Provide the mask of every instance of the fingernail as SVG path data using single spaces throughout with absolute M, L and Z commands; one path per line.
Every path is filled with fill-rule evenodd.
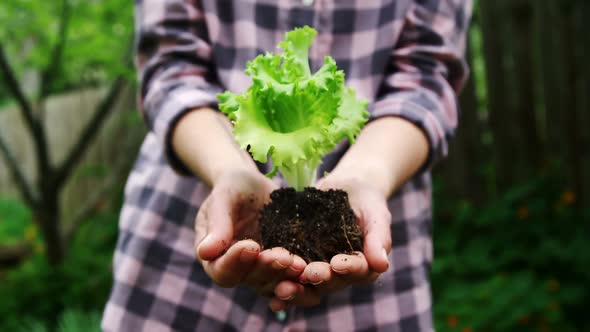
M 201 246 L 204 243 L 209 242 L 212 236 L 211 234 L 207 234 L 203 239 L 201 242 Z
M 347 274 L 350 272 L 346 269 L 341 269 L 343 270 L 336 269 L 333 267 L 332 266 L 332 270 L 337 273 L 340 274 Z
M 272 263 L 272 267 L 276 269 L 285 269 L 287 266 L 282 265 L 279 261 L 275 261 Z
M 321 284 L 325 281 L 324 280 L 320 280 L 320 281 L 310 283 L 313 285 L 316 286 Z
M 382 251 L 383 258 L 388 262 L 389 260 L 387 252 L 385 248 L 383 248 Z
M 249 248 L 247 249 L 243 249 L 240 254 L 240 260 L 243 262 L 249 262 L 256 258 L 258 256 L 258 252 L 257 250 L 253 250 Z
M 280 300 L 285 301 L 290 301 L 294 299 L 295 297 L 295 295 L 291 295 L 291 296 L 281 298 L 280 296 L 279 298 Z
M 257 247 L 249 247 L 244 249 L 249 252 L 258 254 L 260 251 L 261 250 Z
M 202 246 L 208 244 L 207 242 L 210 242 L 211 236 L 211 234 L 207 234 L 199 244 L 197 247 L 197 253 L 198 255 L 200 251 L 202 247 Z

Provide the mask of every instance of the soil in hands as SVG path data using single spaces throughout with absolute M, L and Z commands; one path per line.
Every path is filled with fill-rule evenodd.
M 334 255 L 342 253 L 351 254 L 355 251 L 362 251 L 363 241 L 363 236 L 349 203 L 347 193 L 341 190 L 333 190 L 323 191 L 309 187 L 298 193 L 292 188 L 282 188 L 271 193 L 271 203 L 265 205 L 261 212 L 260 227 L 262 244 L 264 248 L 282 247 L 303 258 L 306 262 L 321 261 L 329 262 Z

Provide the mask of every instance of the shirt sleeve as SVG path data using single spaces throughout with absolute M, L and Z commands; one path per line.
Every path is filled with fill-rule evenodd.
M 416 0 L 409 8 L 400 37 L 392 52 L 385 77 L 375 103 L 370 106 L 371 120 L 386 116 L 397 116 L 407 119 L 424 131 L 429 142 L 429 151 L 427 160 L 420 171 L 428 170 L 438 160 L 448 154 L 448 142 L 457 127 L 458 109 L 456 94 L 460 91 L 468 75 L 468 70 L 464 58 L 467 30 L 472 7 L 471 0 L 454 0 L 422 1 Z
M 136 62 L 139 73 L 140 85 L 139 108 L 150 131 L 154 133 L 165 151 L 166 156 L 173 169 L 182 174 L 190 173 L 175 155 L 171 145 L 171 133 L 178 120 L 186 113 L 192 109 L 204 106 L 215 107 L 217 103 L 216 96 L 221 90 L 215 76 L 214 64 L 212 60 L 212 49 L 210 44 L 203 11 L 193 1 L 183 0 L 142 0 L 136 2 L 135 14 L 136 26 Z

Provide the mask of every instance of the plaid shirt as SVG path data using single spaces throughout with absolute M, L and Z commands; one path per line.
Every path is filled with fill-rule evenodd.
M 466 32 L 471 11 L 471 0 L 136 0 L 137 61 L 141 82 L 140 104 L 143 115 L 150 129 L 125 189 L 125 201 L 120 218 L 120 234 L 114 260 L 114 286 L 104 313 L 102 328 L 106 331 L 316 331 L 335 330 L 432 331 L 432 324 L 429 270 L 432 258 L 431 221 L 431 182 L 429 170 L 433 163 L 447 153 L 448 140 L 457 125 L 456 93 L 462 86 L 467 72 L 463 57 Z M 325 297 L 319 306 L 307 309 L 291 308 L 281 317 L 268 310 L 268 301 L 246 288 L 225 289 L 215 286 L 194 258 L 194 219 L 200 205 L 210 192 L 207 186 L 189 174 L 170 148 L 170 134 L 177 120 L 193 108 L 217 103 L 215 94 L 226 89 L 243 92 L 251 82 L 244 73 L 245 63 L 264 51 L 273 50 L 286 31 L 308 24 L 319 31 L 309 55 L 312 69 L 320 68 L 325 56 L 331 55 L 346 73 L 347 84 L 369 102 L 370 117 L 398 116 L 414 123 L 426 133 L 430 144 L 429 158 L 425 166 L 389 199 L 393 248 L 390 255 L 391 267 L 374 285 L 350 288 Z M 334 166 L 348 146 L 344 142 L 325 158 L 320 174 Z

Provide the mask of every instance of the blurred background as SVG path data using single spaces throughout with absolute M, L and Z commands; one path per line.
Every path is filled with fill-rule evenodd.
M 472 69 L 471 79 L 461 97 L 461 127 L 453 141 L 450 158 L 435 169 L 435 208 L 434 227 L 435 261 L 432 271 L 436 326 L 438 331 L 590 331 L 590 238 L 590 59 L 590 35 L 584 21 L 590 16 L 590 0 L 478 0 L 469 36 L 468 58 Z M 134 104 L 136 83 L 131 58 L 133 2 L 124 0 L 80 1 L 0 0 L 0 214 L 0 331 L 98 331 L 99 318 L 111 286 L 111 259 L 116 240 L 117 218 L 125 179 L 146 130 Z

